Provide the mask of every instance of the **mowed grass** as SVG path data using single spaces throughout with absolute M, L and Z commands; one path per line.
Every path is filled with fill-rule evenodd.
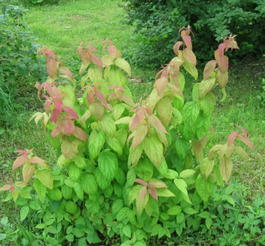
M 76 49 L 81 41 L 88 45 L 92 45 L 99 49 L 102 48 L 102 41 L 107 40 L 112 40 L 117 47 L 122 50 L 129 46 L 132 41 L 132 28 L 124 23 L 124 12 L 120 5 L 122 0 L 79 0 L 77 1 L 70 0 L 62 2 L 59 6 L 44 6 L 31 8 L 26 17 L 27 22 L 34 35 L 38 38 L 38 42 L 43 45 L 48 47 L 53 50 L 64 59 L 67 60 L 71 58 L 76 53 Z

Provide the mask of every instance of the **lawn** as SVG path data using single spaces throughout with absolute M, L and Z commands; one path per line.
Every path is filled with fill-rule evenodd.
M 66 64 L 75 71 L 78 60 L 76 49 L 81 42 L 92 45 L 99 49 L 102 48 L 102 40 L 112 40 L 117 47 L 128 57 L 129 52 L 137 41 L 133 34 L 133 28 L 124 23 L 124 11 L 120 6 L 121 0 L 71 0 L 57 6 L 51 6 L 31 7 L 26 16 L 26 20 L 38 43 L 55 51 Z M 214 126 L 210 143 L 225 142 L 227 135 L 239 126 L 247 129 L 250 138 L 256 147 L 252 150 L 248 148 L 249 160 L 235 159 L 234 174 L 236 181 L 246 186 L 248 199 L 255 194 L 265 195 L 265 108 L 261 106 L 256 96 L 259 92 L 261 78 L 265 76 L 265 60 L 255 61 L 239 62 L 231 67 L 231 75 L 227 91 L 228 97 L 223 103 L 219 103 L 214 118 Z M 7 129 L 0 135 L 0 175 L 2 180 L 8 180 L 10 174 L 9 170 L 16 155 L 14 150 L 35 148 L 36 154 L 47 160 L 51 164 L 55 164 L 55 154 L 52 150 L 43 129 L 32 121 L 29 124 L 29 119 L 34 112 L 20 112 L 16 119 L 17 123 L 15 127 Z M 133 78 L 143 78 L 141 83 L 129 82 L 135 98 L 140 98 L 149 91 L 151 85 L 150 81 L 154 78 L 155 71 L 147 71 L 140 68 L 133 68 Z M 5 208 L 0 206 L 0 217 L 11 213 L 16 221 L 16 215 L 13 211 L 14 207 Z

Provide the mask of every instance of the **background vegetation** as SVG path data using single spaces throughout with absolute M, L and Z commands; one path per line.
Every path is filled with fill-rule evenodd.
M 142 66 L 152 67 L 156 64 L 166 63 L 170 56 L 169 50 L 178 38 L 178 33 L 179 29 L 190 24 L 192 27 L 194 38 L 194 47 L 197 51 L 200 59 L 208 60 L 212 53 L 215 45 L 225 37 L 232 33 L 238 35 L 237 39 L 240 44 L 240 50 L 234 52 L 234 57 L 243 57 L 253 55 L 261 55 L 265 52 L 264 37 L 260 34 L 265 32 L 263 23 L 265 19 L 265 5 L 264 1 L 254 0 L 225 0 L 221 1 L 217 0 L 187 0 L 183 1 L 177 0 L 124 0 L 124 5 L 127 12 L 127 22 L 134 25 L 135 34 L 136 32 L 140 41 L 131 53 L 133 61 Z M 164 45 L 167 44 L 166 49 Z M 139 54 L 145 54 L 144 56 Z

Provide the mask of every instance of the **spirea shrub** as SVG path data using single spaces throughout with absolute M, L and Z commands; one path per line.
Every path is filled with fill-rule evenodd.
M 138 246 L 145 245 L 151 237 L 171 237 L 175 232 L 179 235 L 187 228 L 195 230 L 203 223 L 210 227 L 213 218 L 208 209 L 211 197 L 229 182 L 233 170 L 232 157 L 236 153 L 247 158 L 247 154 L 242 147 L 236 144 L 236 139 L 253 148 L 245 129 L 232 132 L 224 143 L 215 145 L 208 148 L 207 143 L 211 121 L 217 98 L 213 89 L 219 88 L 224 92 L 228 79 L 228 59 L 225 54 L 226 50 L 238 48 L 233 36 L 227 37 L 214 53 L 215 59 L 207 63 L 203 72 L 203 80 L 194 84 L 192 94 L 192 100 L 186 101 L 183 95 L 185 88 L 185 71 L 197 81 L 196 57 L 193 52 L 189 26 L 181 30 L 182 41 L 178 41 L 174 47 L 175 57 L 157 74 L 152 91 L 147 97 L 139 102 L 134 102 L 127 85 L 131 72 L 130 66 L 122 57 L 118 49 L 110 42 L 105 43 L 105 55 L 99 58 L 94 47 L 81 45 L 78 49 L 82 62 L 80 70 L 81 80 L 77 81 L 71 72 L 61 64 L 56 55 L 46 48 L 39 51 L 46 56 L 49 77 L 45 83 L 37 85 L 40 98 L 44 99 L 44 112 L 38 112 L 33 117 L 36 122 L 40 122 L 51 136 L 51 140 L 58 153 L 57 163 L 48 164 L 34 154 L 33 150 L 18 150 L 18 156 L 12 167 L 15 172 L 22 170 L 21 181 L 13 180 L 1 187 L 1 191 L 8 191 L 6 200 L 13 199 L 16 204 L 21 207 L 20 216 L 21 221 L 35 217 L 36 235 L 40 235 L 47 245 L 60 245 L 68 242 L 72 245 L 85 245 L 111 239 L 118 239 L 123 246 L 131 245 Z M 231 197 L 227 196 L 222 199 L 231 202 Z

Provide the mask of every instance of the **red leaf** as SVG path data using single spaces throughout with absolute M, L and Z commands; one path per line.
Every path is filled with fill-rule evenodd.
M 57 108 L 53 108 L 55 109 L 53 111 L 50 120 L 51 118 L 51 121 L 56 123 L 57 122 L 62 111 Z

